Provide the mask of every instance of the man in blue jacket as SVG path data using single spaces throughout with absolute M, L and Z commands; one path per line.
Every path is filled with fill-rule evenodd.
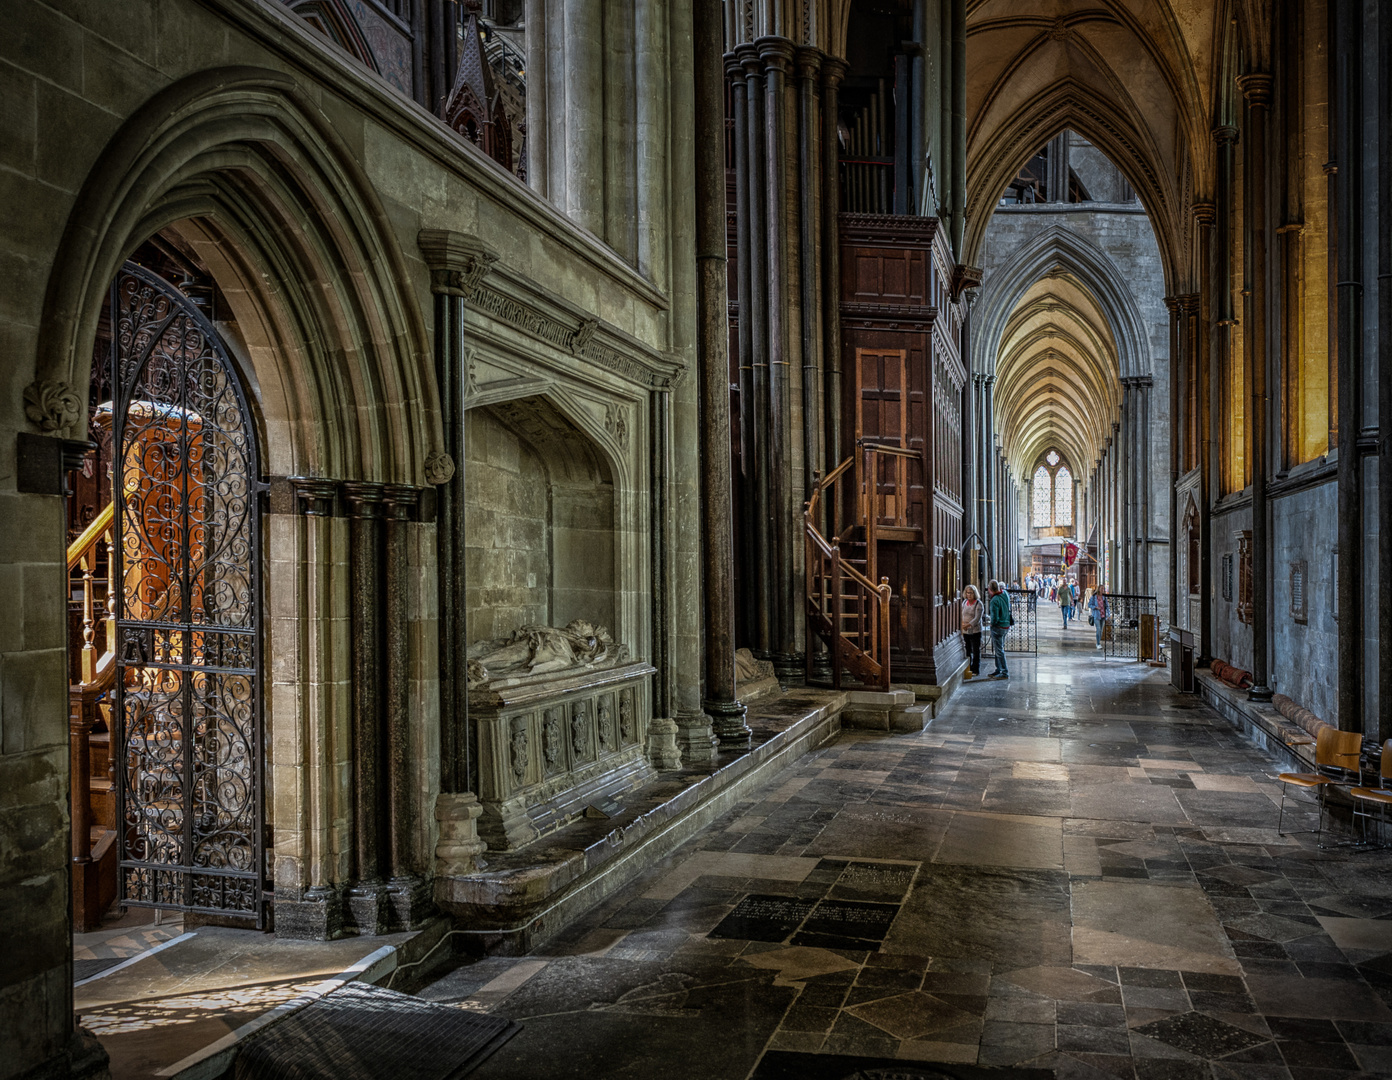
M 1009 628 L 1013 623 L 1010 600 L 1003 587 L 998 581 L 992 580 L 987 587 L 990 594 L 989 611 L 990 630 L 994 651 L 996 670 L 989 674 L 989 678 L 1009 678 L 1005 654 L 1004 644 Z

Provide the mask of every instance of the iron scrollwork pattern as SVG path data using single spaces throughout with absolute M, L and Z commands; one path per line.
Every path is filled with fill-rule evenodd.
M 117 615 L 122 640 L 141 643 L 119 655 L 116 689 L 122 756 L 119 775 L 121 899 L 128 904 L 263 917 L 260 641 L 259 465 L 252 421 L 237 374 L 215 329 L 191 301 L 168 282 L 134 263 L 126 263 L 112 290 L 113 477 L 119 589 Z

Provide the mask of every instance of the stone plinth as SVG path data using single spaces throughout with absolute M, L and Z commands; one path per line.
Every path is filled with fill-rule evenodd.
M 602 803 L 651 778 L 655 772 L 645 751 L 651 715 L 650 678 L 656 669 L 645 662 L 629 662 L 605 667 L 499 679 L 470 689 L 470 715 L 479 732 L 479 797 L 482 809 L 477 832 L 493 851 L 515 851 L 584 814 L 589 806 Z
M 915 692 L 908 689 L 892 689 L 888 692 L 863 690 L 849 691 L 847 704 L 842 714 L 843 727 L 869 730 L 903 732 L 922 731 L 931 719 L 931 706 L 916 704 Z

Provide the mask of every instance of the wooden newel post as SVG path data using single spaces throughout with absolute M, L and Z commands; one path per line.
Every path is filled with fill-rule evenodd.
M 878 632 L 879 636 L 878 649 L 881 659 L 881 689 L 887 692 L 890 687 L 890 608 L 892 591 L 888 577 L 881 577 L 878 588 L 880 599 L 878 617 Z
M 87 694 L 75 693 L 70 698 L 70 765 L 71 841 L 72 861 L 79 863 L 90 863 L 91 841 L 91 817 L 89 793 L 90 761 L 90 735 L 93 724 L 92 711 Z

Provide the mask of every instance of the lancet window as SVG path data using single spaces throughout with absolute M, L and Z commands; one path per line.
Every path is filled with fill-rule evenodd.
M 1038 464 L 1032 476 L 1031 510 L 1031 523 L 1034 528 L 1043 529 L 1070 527 L 1073 522 L 1073 474 L 1057 450 L 1050 450 Z

